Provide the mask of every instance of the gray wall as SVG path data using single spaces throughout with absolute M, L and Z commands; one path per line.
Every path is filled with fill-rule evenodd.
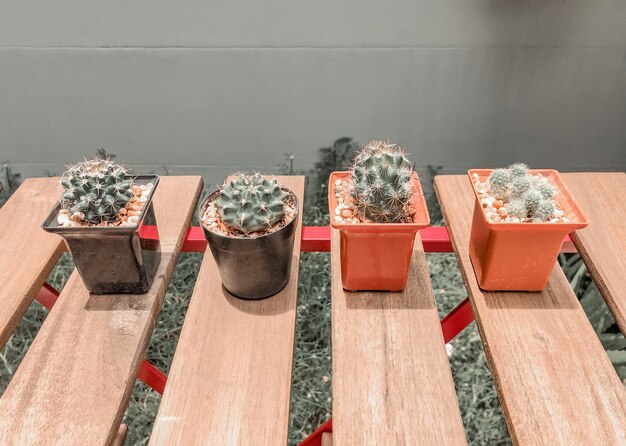
M 626 170 L 626 1 L 441 0 L 368 1 L 362 0 L 264 0 L 193 0 L 73 1 L 5 0 L 0 3 L 0 159 L 28 175 L 62 171 L 62 165 L 102 147 L 142 170 L 204 174 L 209 182 L 219 182 L 229 171 L 244 167 L 273 171 L 285 152 L 296 153 L 296 167 L 308 168 L 317 156 L 316 149 L 343 135 L 362 140 L 383 135 L 406 145 L 418 164 L 444 165 L 450 170 L 504 164 L 516 160 L 568 170 Z

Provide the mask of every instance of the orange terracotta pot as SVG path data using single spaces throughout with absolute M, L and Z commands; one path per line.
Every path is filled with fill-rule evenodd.
M 371 223 L 352 224 L 332 222 L 337 204 L 337 198 L 334 192 L 334 184 L 337 179 L 350 180 L 350 173 L 345 171 L 331 173 L 329 184 L 329 206 L 332 226 L 340 231 L 340 245 L 342 280 L 343 288 L 350 291 L 365 290 L 399 291 L 405 288 L 407 282 L 414 241 L 417 231 L 428 226 L 430 221 L 418 176 L 414 172 L 412 178 L 414 189 L 412 200 L 413 208 L 417 210 L 413 217 L 414 223 L 389 223 L 385 224 Z
M 540 291 L 545 289 L 566 235 L 573 231 L 587 226 L 588 222 L 557 171 L 541 169 L 529 171 L 534 174 L 540 173 L 549 178 L 558 189 L 557 200 L 560 206 L 571 221 L 567 223 L 491 223 L 487 221 L 476 189 L 473 182 L 473 173 L 478 174 L 482 182 L 493 172 L 488 169 L 474 169 L 467 172 L 475 195 L 475 202 L 469 248 L 470 256 L 479 285 L 482 289 L 492 291 Z

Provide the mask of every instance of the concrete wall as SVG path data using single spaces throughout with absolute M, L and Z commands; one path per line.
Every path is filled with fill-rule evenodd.
M 153 0 L 113 1 L 77 0 L 57 2 L 38 0 L 5 0 L 0 3 L 0 161 L 8 160 L 12 166 L 28 175 L 62 171 L 62 165 L 102 147 L 142 170 L 176 173 L 201 172 L 210 183 L 220 181 L 229 171 L 245 167 L 273 171 L 286 152 L 296 153 L 296 168 L 307 168 L 317 157 L 316 149 L 343 135 L 362 140 L 381 135 L 405 144 L 418 164 L 444 165 L 449 170 L 504 164 L 514 160 L 569 170 L 626 170 L 626 3 L 622 0 L 600 1 L 448 0 L 351 0 L 185 1 Z

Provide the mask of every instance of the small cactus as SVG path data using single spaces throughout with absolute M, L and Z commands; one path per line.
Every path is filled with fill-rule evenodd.
M 276 179 L 267 179 L 257 172 L 251 175 L 239 174 L 232 180 L 223 185 L 216 203 L 217 210 L 223 223 L 229 227 L 245 234 L 270 228 L 283 219 L 285 214 L 284 203 L 289 194 L 277 183 Z
M 413 186 L 411 180 L 413 169 L 412 165 L 407 158 L 402 147 L 385 140 L 372 140 L 366 144 L 356 156 L 351 170 L 352 196 L 357 212 L 364 218 L 376 223 L 394 223 L 403 221 L 406 217 L 405 207 L 410 202 L 413 191 Z
M 128 170 L 110 159 L 100 159 L 96 157 L 92 160 L 88 160 L 70 166 L 61 179 L 61 184 L 63 188 L 62 203 L 72 216 L 82 221 L 96 224 L 115 221 L 122 208 L 127 204 L 134 195 L 132 189 L 133 180 L 127 177 Z
M 527 193 L 531 186 L 531 181 L 528 175 L 518 176 L 513 176 L 512 174 L 512 179 L 509 187 L 511 195 L 515 197 L 520 197 Z
M 535 189 L 530 189 L 524 196 L 524 201 L 526 206 L 528 210 L 533 211 L 537 208 L 539 204 L 543 199 L 541 193 Z
M 520 177 L 524 177 L 528 175 L 529 174 L 529 170 L 527 165 L 523 163 L 514 163 L 509 166 L 510 173 L 512 178 Z
M 522 163 L 515 163 L 506 168 L 494 169 L 488 179 L 489 186 L 495 195 L 507 204 L 508 216 L 526 221 L 539 222 L 549 221 L 553 217 L 556 207 L 555 198 L 557 194 L 557 189 L 549 179 L 540 175 L 531 175 L 527 165 Z
M 557 192 L 556 187 L 551 184 L 552 183 L 541 181 L 539 181 L 536 187 L 536 190 L 540 193 L 543 198 L 547 200 L 552 199 L 556 196 Z
M 495 169 L 490 175 L 488 180 L 491 187 L 494 192 L 499 196 L 506 194 L 508 186 L 510 182 L 510 175 L 508 169 Z
M 546 221 L 550 219 L 554 213 L 555 207 L 552 201 L 548 200 L 541 200 L 534 212 L 534 217 L 539 219 L 542 221 Z
M 508 207 L 508 212 L 511 217 L 522 218 L 527 218 L 528 210 L 525 201 L 522 199 L 517 198 L 510 201 Z

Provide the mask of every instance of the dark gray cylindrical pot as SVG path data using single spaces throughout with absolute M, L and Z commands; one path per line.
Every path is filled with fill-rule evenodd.
M 241 238 L 225 236 L 214 233 L 202 226 L 206 238 L 219 270 L 224 287 L 233 295 L 240 298 L 251 300 L 267 298 L 277 293 L 285 287 L 289 280 L 292 260 L 294 239 L 300 210 L 298 200 L 291 190 L 284 188 L 293 197 L 296 208 L 296 214 L 291 222 L 276 232 L 255 238 Z M 203 201 L 199 211 L 200 222 L 208 205 L 217 198 L 220 192 L 216 190 Z
M 92 294 L 142 294 L 148 291 L 151 285 L 160 261 L 161 252 L 157 225 L 152 203 L 152 198 L 157 187 L 159 178 L 155 175 L 132 176 L 135 184 L 140 185 L 151 182 L 155 185 L 146 203 L 136 227 L 64 227 L 57 224 L 57 216 L 62 203 L 57 203 L 43 223 L 42 228 L 49 232 L 56 233 L 63 237 L 85 286 Z

